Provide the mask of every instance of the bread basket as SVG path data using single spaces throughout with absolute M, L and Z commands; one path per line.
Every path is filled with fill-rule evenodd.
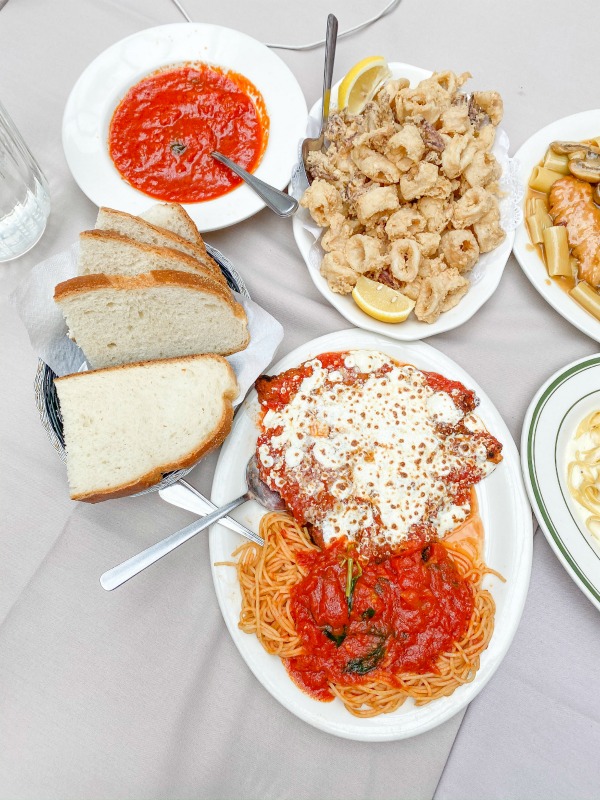
M 52 445 L 62 460 L 66 462 L 66 455 L 63 431 L 63 425 L 58 398 L 54 383 L 55 373 L 41 358 L 38 363 L 34 386 L 36 403 L 42 424 L 49 438 Z M 234 291 L 250 299 L 249 293 L 241 277 L 228 259 L 218 250 L 205 243 L 206 249 L 209 254 L 218 264 L 230 288 Z M 168 487 L 190 472 L 192 467 L 165 474 L 159 483 L 133 496 L 138 496 Z

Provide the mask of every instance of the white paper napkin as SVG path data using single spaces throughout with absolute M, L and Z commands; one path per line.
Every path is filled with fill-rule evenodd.
M 53 299 L 55 285 L 77 275 L 77 262 L 78 244 L 74 244 L 70 249 L 39 263 L 17 287 L 11 296 L 11 300 L 28 332 L 32 347 L 41 359 L 60 377 L 87 368 L 83 352 L 67 335 L 67 326 L 61 311 Z M 260 374 L 266 369 L 273 359 L 274 354 L 283 337 L 283 329 L 280 323 L 256 303 L 234 292 L 235 299 L 243 306 L 247 315 L 250 335 L 250 345 L 243 351 L 227 358 L 235 372 L 240 390 L 234 405 L 239 404 Z

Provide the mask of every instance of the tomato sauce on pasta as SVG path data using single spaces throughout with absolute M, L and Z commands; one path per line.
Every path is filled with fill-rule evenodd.
M 306 577 L 293 588 L 291 594 L 291 614 L 305 653 L 288 660 L 285 664 L 290 675 L 301 688 L 321 700 L 333 699 L 330 682 L 345 686 L 360 684 L 366 675 L 371 680 L 380 678 L 395 686 L 395 674 L 429 672 L 435 669 L 437 658 L 463 636 L 467 629 L 474 607 L 474 590 L 460 575 L 446 548 L 437 543 L 409 548 L 397 555 L 364 563 L 354 557 L 344 540 L 338 540 L 323 551 L 300 554 L 298 563 L 309 570 Z

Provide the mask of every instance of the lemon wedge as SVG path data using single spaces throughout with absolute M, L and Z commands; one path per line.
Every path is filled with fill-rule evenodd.
M 381 56 L 370 56 L 357 63 L 347 74 L 342 81 L 338 89 L 338 109 L 347 108 L 351 114 L 357 114 L 362 110 L 367 102 L 371 100 L 382 83 L 391 76 L 391 72 L 385 59 Z
M 400 323 L 405 321 L 414 307 L 416 302 L 392 288 L 371 279 L 360 276 L 352 292 L 352 297 L 361 310 L 370 316 L 380 321 L 390 323 Z

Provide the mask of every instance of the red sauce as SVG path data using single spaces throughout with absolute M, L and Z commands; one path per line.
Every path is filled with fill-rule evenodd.
M 293 398 L 304 378 L 312 374 L 312 368 L 306 363 L 274 376 L 260 376 L 255 384 L 259 397 L 263 414 L 270 409 L 279 410 Z M 316 358 L 325 370 L 341 372 L 341 382 L 350 385 L 364 383 L 367 375 L 360 373 L 354 368 L 345 367 L 346 352 L 328 352 L 318 355 Z M 380 376 L 392 370 L 390 365 L 384 364 L 377 370 L 368 375 Z
M 426 377 L 427 384 L 435 392 L 443 391 L 451 396 L 456 406 L 466 413 L 473 411 L 479 403 L 474 391 L 468 389 L 460 382 L 449 379 L 442 375 L 437 373 L 424 371 L 423 373 Z
M 116 168 L 133 187 L 152 197 L 165 201 L 188 203 L 210 200 L 225 194 L 240 184 L 241 180 L 226 167 L 215 160 L 210 154 L 215 148 L 252 173 L 258 165 L 267 146 L 269 121 L 263 98 L 250 81 L 240 74 L 197 62 L 161 71 L 147 77 L 131 88 L 114 112 L 109 131 L 109 151 Z
M 303 365 L 299 367 L 290 369 L 276 376 L 260 376 L 255 384 L 263 414 L 270 410 L 276 411 L 287 405 L 297 392 L 304 378 L 312 374 L 312 368 Z
M 381 679 L 393 684 L 401 673 L 436 672 L 436 660 L 466 633 L 473 612 L 474 594 L 471 585 L 461 577 L 444 546 L 438 543 L 413 546 L 394 556 L 363 562 L 357 559 L 355 548 L 339 538 L 328 549 L 301 554 L 301 564 L 309 570 L 307 576 L 292 589 L 291 612 L 305 654 L 286 661 L 286 669 L 299 687 L 317 699 L 327 701 L 333 699 L 327 681 L 350 685 Z

